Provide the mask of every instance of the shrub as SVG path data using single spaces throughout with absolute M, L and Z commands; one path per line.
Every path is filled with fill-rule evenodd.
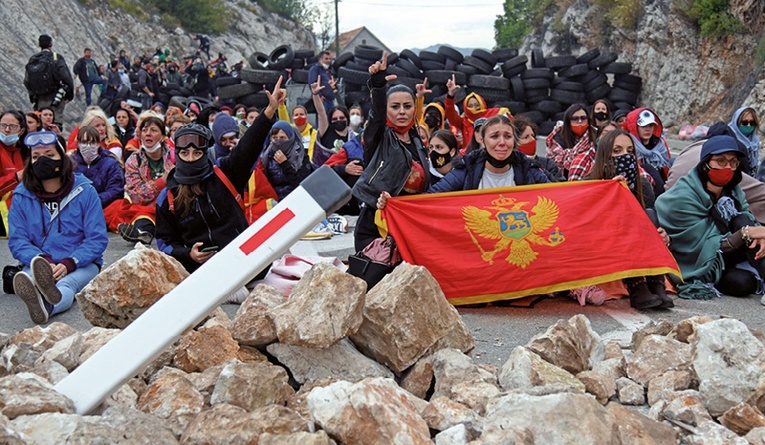
M 744 28 L 739 19 L 735 17 L 730 13 L 728 0 L 694 0 L 689 15 L 698 22 L 702 36 L 709 37 L 724 36 L 743 32 Z

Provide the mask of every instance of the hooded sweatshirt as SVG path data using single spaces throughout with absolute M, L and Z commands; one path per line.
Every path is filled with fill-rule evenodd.
M 759 150 L 760 140 L 757 133 L 758 129 L 757 128 L 748 136 L 743 134 L 738 127 L 738 122 L 742 114 L 746 111 L 751 111 L 754 115 L 755 111 L 750 107 L 740 107 L 734 114 L 728 125 L 734 134 L 738 141 L 742 143 L 746 147 L 746 151 L 748 159 L 748 168 L 746 172 L 753 176 L 757 175 L 759 156 Z
M 668 145 L 662 136 L 663 132 L 663 125 L 657 114 L 652 110 L 648 108 L 639 108 L 629 113 L 625 122 L 622 124 L 625 130 L 629 132 L 632 137 L 639 160 L 649 163 L 662 173 L 662 178 L 666 179 L 668 171 L 672 164 L 671 154 Z M 654 125 L 652 139 L 656 138 L 657 142 L 650 150 L 644 145 L 639 136 L 637 121 L 640 114 L 644 110 L 648 110 L 653 113 L 657 123 Z
M 235 133 L 238 138 L 239 134 L 239 126 L 234 118 L 223 113 L 219 113 L 216 117 L 213 123 L 212 130 L 214 141 L 214 153 L 215 159 L 221 158 L 229 155 L 230 151 L 229 148 L 222 146 L 220 142 L 223 136 L 230 133 Z
M 463 101 L 463 108 L 464 112 L 463 117 L 459 115 L 455 107 L 455 101 L 453 97 L 446 96 L 444 107 L 445 111 L 445 115 L 451 125 L 456 126 L 462 131 L 463 141 L 461 148 L 466 148 L 472 139 L 475 120 L 484 117 L 489 118 L 500 114 L 504 114 L 512 119 L 512 113 L 506 108 L 487 108 L 487 104 L 484 98 L 478 94 L 473 92 L 468 94 Z M 467 103 L 472 98 L 476 98 L 481 106 L 479 111 L 473 112 L 467 107 Z
M 440 126 L 432 131 L 443 129 L 445 128 L 446 116 L 444 108 L 440 103 L 436 102 L 432 102 L 425 106 L 424 105 L 424 98 L 419 96 L 416 100 L 415 109 L 416 107 L 416 118 L 418 125 L 427 127 L 424 119 L 428 112 L 433 110 L 437 111 L 440 117 Z

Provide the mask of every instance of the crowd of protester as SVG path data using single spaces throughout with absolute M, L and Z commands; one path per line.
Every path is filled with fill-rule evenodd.
M 677 285 L 681 298 L 709 298 L 709 294 L 746 295 L 765 292 L 765 230 L 759 223 L 765 216 L 765 187 L 760 180 L 765 174 L 759 160 L 759 118 L 756 109 L 747 106 L 735 112 L 730 122 L 712 126 L 707 139 L 692 145 L 675 160 L 671 155 L 657 111 L 651 109 L 617 110 L 606 100 L 570 106 L 558 126 L 545 139 L 546 153 L 537 151 L 537 125 L 470 92 L 459 107 L 454 98 L 461 86 L 449 79 L 445 103 L 422 103 L 426 86 L 389 85 L 394 76 L 387 73 L 387 55 L 370 67 L 371 111 L 364 117 L 361 107 L 336 104 L 337 83 L 322 76 L 329 68 L 328 54 L 321 55 L 311 87 L 317 127 L 312 126 L 306 106 L 287 107 L 282 78 L 268 94 L 268 105 L 263 109 L 217 103 L 210 71 L 228 72 L 224 56 L 209 62 L 209 41 L 181 64 L 166 48 L 130 59 L 123 50 L 104 66 L 93 62 L 90 48 L 66 75 L 56 74 L 57 84 L 48 92 L 29 85 L 39 74 L 26 72 L 33 111 L 6 110 L 0 116 L 0 192 L 1 236 L 8 237 L 10 250 L 22 267 L 13 280 L 15 293 L 24 301 L 34 322 L 41 323 L 70 307 L 74 296 L 99 272 L 109 230 L 120 234 L 126 241 L 156 245 L 193 272 L 297 186 L 315 169 L 327 164 L 353 188 L 353 201 L 342 210 L 358 215 L 354 236 L 356 250 L 362 250 L 379 237 L 374 214 L 392 196 L 599 179 L 623 181 L 656 224 L 659 235 L 678 261 L 685 281 Z M 639 309 L 665 309 L 675 306 L 666 292 L 664 275 L 623 279 L 632 306 Z M 156 100 L 156 86 L 166 81 L 189 86 L 198 94 L 212 99 L 209 104 L 191 101 L 183 108 Z M 66 132 L 55 118 L 82 87 L 88 107 L 79 125 Z M 50 57 L 57 74 L 63 58 L 52 52 L 52 38 L 43 35 L 39 40 L 42 56 Z M 117 96 L 121 87 L 138 88 L 142 103 L 131 103 Z M 228 299 L 240 303 L 248 291 L 244 288 Z M 91 92 L 99 89 L 99 105 L 91 105 Z

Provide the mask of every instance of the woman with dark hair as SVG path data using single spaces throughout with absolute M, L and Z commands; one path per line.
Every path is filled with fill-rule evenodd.
M 621 129 L 616 129 L 605 134 L 599 141 L 595 160 L 590 179 L 611 179 L 625 181 L 633 195 L 644 209 L 654 209 L 654 194 L 650 184 L 640 176 L 636 152 L 632 139 L 628 133 Z M 659 276 L 651 276 L 626 278 L 622 280 L 628 291 L 631 306 L 638 309 L 661 308 L 669 308 L 674 307 L 673 300 L 666 295 L 664 275 Z M 671 242 L 665 230 L 660 227 L 656 229 L 667 246 Z
M 301 139 L 295 128 L 286 121 L 277 121 L 272 127 L 269 134 L 269 142 L 261 156 L 261 161 L 265 169 L 266 177 L 276 192 L 279 200 L 283 199 L 297 187 L 315 168 L 308 158 Z
M 15 110 L 4 111 L 0 116 L 0 168 L 2 172 L 0 176 L 0 215 L 2 219 L 2 227 L 0 227 L 0 237 L 8 237 L 8 212 L 11 206 L 13 189 L 21 182 L 24 169 L 24 162 L 28 156 L 28 149 L 21 140 L 27 133 L 27 125 L 25 116 L 19 111 Z
M 481 135 L 481 128 L 487 120 L 489 118 L 477 118 L 474 123 L 474 130 L 472 134 L 471 139 L 463 150 L 460 151 L 460 154 L 464 155 L 476 150 L 483 148 L 483 141 Z
M 378 198 L 384 190 L 393 196 L 421 193 L 431 185 L 431 176 L 428 171 L 428 154 L 415 129 L 415 94 L 411 89 L 403 85 L 396 85 L 387 89 L 387 82 L 396 76 L 387 76 L 387 52 L 383 52 L 383 58 L 369 67 L 370 79 L 368 83 L 371 91 L 371 108 L 363 135 L 364 158 L 363 162 L 364 170 L 353 188 L 353 194 L 362 204 L 354 233 L 355 247 L 358 252 L 362 250 L 380 236 L 374 221 Z
M 614 107 L 609 100 L 602 98 L 604 99 L 599 99 L 594 102 L 591 108 L 591 115 L 594 126 L 598 129 L 605 124 L 609 122 L 613 119 L 612 115 Z
M 75 171 L 83 175 L 91 181 L 98 194 L 102 207 L 105 208 L 124 195 L 124 174 L 117 157 L 112 153 L 100 146 L 100 138 L 98 130 L 92 126 L 81 127 L 76 137 L 77 148 L 71 155 L 75 163 Z
M 121 108 L 115 112 L 115 134 L 123 147 L 127 147 L 129 142 L 135 135 L 135 126 L 128 110 Z M 123 152 L 123 162 L 132 153 L 126 149 Z
M 586 108 L 580 104 L 574 104 L 567 109 L 564 115 L 563 124 L 555 128 L 548 136 L 546 140 L 547 148 L 547 157 L 553 160 L 568 181 L 581 180 L 589 173 L 595 158 L 595 130 Z
M 59 144 L 56 133 L 46 131 L 28 134 L 25 140 L 32 152 L 25 164 L 22 183 L 14 190 L 14 203 L 9 216 L 10 228 L 9 247 L 14 258 L 21 262 L 25 268 L 14 276 L 14 291 L 26 305 L 32 321 L 38 324 L 47 322 L 50 316 L 67 310 L 73 303 L 74 295 L 85 287 L 99 272 L 108 241 L 104 219 L 98 194 L 87 178 L 73 171 L 73 163 Z
M 311 89 L 314 103 L 317 113 L 318 135 L 311 160 L 314 165 L 319 166 L 323 165 L 334 153 L 337 153 L 348 140 L 356 134 L 349 128 L 350 115 L 348 110 L 345 106 L 339 105 L 332 106 L 329 110 L 329 115 L 325 112 L 320 94 L 321 90 L 326 87 L 319 85 L 318 79 L 317 82 L 311 85 Z
M 540 169 L 547 177 L 550 182 L 555 182 L 566 181 L 555 163 L 548 158 L 537 155 L 537 134 L 538 128 L 536 124 L 524 116 L 520 115 L 514 118 L 513 123 L 516 129 L 516 133 L 518 136 L 518 150 L 527 156 L 531 162 L 532 167 Z
M 432 175 L 434 184 L 451 171 L 453 167 L 453 162 L 458 155 L 459 151 L 459 146 L 456 137 L 448 130 L 435 130 L 430 139 L 428 148 L 429 156 L 429 173 Z
M 670 249 L 679 265 L 683 280 L 678 286 L 680 297 L 690 299 L 712 299 L 720 293 L 737 297 L 763 293 L 763 279 L 765 275 L 765 230 L 755 220 L 739 184 L 742 178 L 741 165 L 748 157 L 735 138 L 730 136 L 713 136 L 704 143 L 701 149 L 700 162 L 686 175 L 682 177 L 655 202 L 660 225 L 665 228 L 672 241 Z
M 42 126 L 42 122 L 39 111 L 31 111 L 26 113 L 25 117 L 26 117 L 27 128 L 29 133 L 40 131 L 43 131 Z

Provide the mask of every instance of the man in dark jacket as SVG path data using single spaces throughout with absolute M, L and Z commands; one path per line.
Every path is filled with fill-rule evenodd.
M 79 77 L 85 91 L 86 106 L 90 106 L 92 102 L 91 96 L 93 87 L 93 85 L 101 85 L 105 86 L 107 82 L 99 73 L 98 65 L 91 57 L 91 48 L 85 48 L 83 57 L 77 60 L 73 68 L 75 81 Z
M 308 83 L 312 84 L 319 81 L 320 85 L 324 87 L 319 93 L 328 115 L 330 114 L 330 110 L 335 104 L 335 93 L 337 92 L 333 77 L 329 67 L 331 62 L 330 53 L 326 51 L 321 51 L 318 62 L 310 67 L 308 75 Z
M 24 83 L 29 93 L 30 100 L 35 110 L 48 107 L 52 109 L 57 116 L 63 116 L 65 104 L 73 99 L 74 89 L 74 83 L 67 64 L 63 56 L 52 51 L 52 37 L 48 35 L 40 35 L 38 41 L 41 51 L 33 56 L 30 60 L 35 58 L 44 57 L 50 58 L 50 60 L 53 65 L 53 78 L 49 86 L 34 85 L 30 84 L 32 80 L 26 72 Z

